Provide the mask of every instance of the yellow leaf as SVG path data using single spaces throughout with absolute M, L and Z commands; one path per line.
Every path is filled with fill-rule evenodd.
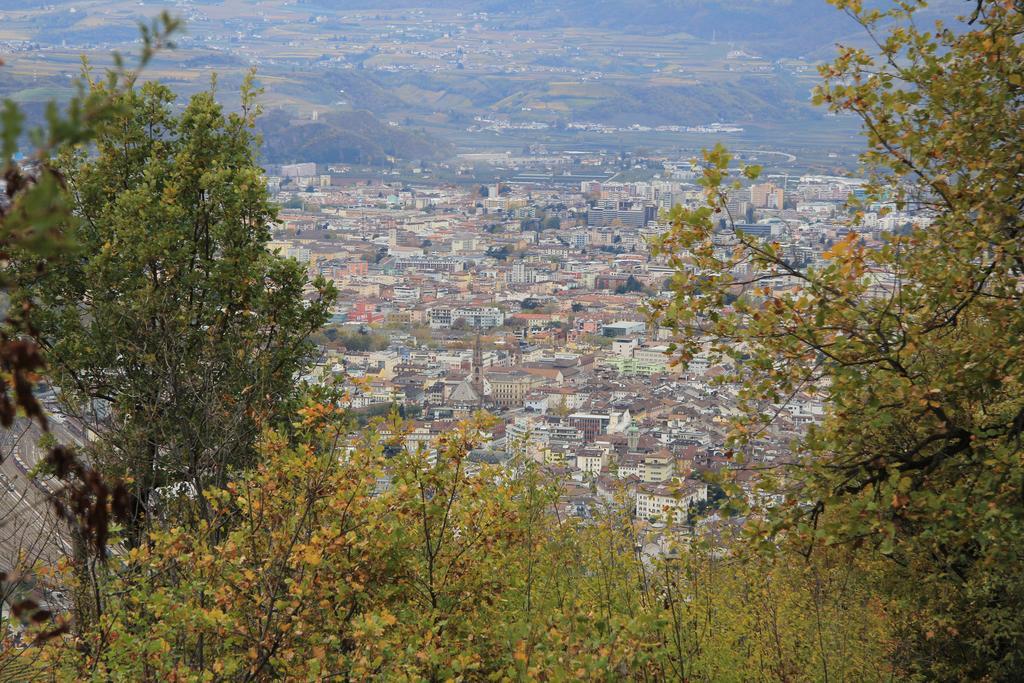
M 322 560 L 319 550 L 315 548 L 307 548 L 304 555 L 304 561 L 308 564 L 314 567 L 318 566 Z
M 844 239 L 836 243 L 822 254 L 822 258 L 829 260 L 841 257 L 847 254 L 850 250 L 854 242 L 857 238 L 857 234 L 851 231 Z

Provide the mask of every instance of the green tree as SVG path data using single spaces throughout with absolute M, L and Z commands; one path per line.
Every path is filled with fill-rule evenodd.
M 707 341 L 719 355 L 733 357 L 746 416 L 735 424 L 733 441 L 742 446 L 797 391 L 814 391 L 826 398 L 827 418 L 798 445 L 799 466 L 785 467 L 763 482 L 787 494 L 788 503 L 767 517 L 754 536 L 773 544 L 783 537 L 808 552 L 830 544 L 856 544 L 861 560 L 875 565 L 878 583 L 906 623 L 903 666 L 929 678 L 1019 680 L 1024 676 L 1024 562 L 1024 513 L 1021 439 L 1024 435 L 1024 295 L 1020 285 L 1024 270 L 1024 99 L 1024 21 L 1019 3 L 978 0 L 971 16 L 927 31 L 912 20 L 922 3 L 904 3 L 885 13 L 848 0 L 835 3 L 860 22 L 872 39 L 872 49 L 843 48 L 835 61 L 825 66 L 816 100 L 862 119 L 869 149 L 862 158 L 870 174 L 869 199 L 927 212 L 934 220 L 870 246 L 854 232 L 825 252 L 823 266 L 795 268 L 778 245 L 716 227 L 730 186 L 729 155 L 721 147 L 705 154 L 709 208 L 672 210 L 672 228 L 658 245 L 677 267 L 672 299 L 654 303 L 654 313 L 679 332 L 676 352 L 687 359 Z M 801 283 L 788 293 L 762 287 L 763 278 L 789 275 Z M 740 294 L 727 310 L 729 294 Z
M 635 276 L 629 275 L 626 281 L 615 289 L 615 294 L 624 294 L 640 292 L 644 291 L 644 286 Z
M 295 392 L 295 375 L 304 368 L 311 350 L 307 337 L 323 323 L 334 293 L 324 281 L 316 282 L 311 302 L 302 300 L 308 282 L 300 266 L 266 251 L 276 211 L 267 198 L 262 172 L 255 162 L 255 92 L 249 78 L 243 87 L 241 112 L 225 116 L 211 91 L 195 95 L 180 114 L 173 113 L 174 94 L 155 82 L 109 94 L 106 83 L 92 83 L 93 91 L 116 99 L 116 113 L 96 126 L 95 153 L 75 152 L 61 158 L 61 171 L 71 194 L 73 220 L 55 229 L 73 232 L 79 248 L 73 258 L 55 258 L 33 285 L 30 298 L 37 311 L 35 336 L 46 351 L 52 376 L 69 408 L 95 425 L 100 438 L 91 445 L 91 455 L 103 472 L 131 478 L 137 519 L 156 504 L 152 494 L 160 487 L 184 483 L 200 496 L 211 485 L 224 485 L 231 468 L 253 465 L 256 457 L 252 444 L 262 424 L 282 413 Z
M 572 413 L 568 403 L 566 396 L 562 395 L 558 401 L 552 409 L 553 414 L 560 417 L 566 417 Z
M 121 482 L 100 476 L 66 444 L 56 443 L 49 431 L 49 422 L 32 390 L 39 373 L 46 370 L 46 359 L 33 336 L 37 328 L 31 297 L 37 284 L 36 277 L 47 270 L 48 264 L 71 253 L 76 245 L 75 218 L 62 173 L 54 162 L 54 157 L 92 142 L 99 127 L 120 113 L 120 93 L 133 87 L 139 72 L 158 50 L 168 47 L 179 23 L 164 12 L 150 24 L 141 26 L 142 50 L 135 69 L 129 69 L 120 55 L 114 54 L 114 66 L 107 71 L 104 89 L 88 89 L 80 82 L 76 94 L 61 108 L 53 101 L 46 107 L 44 123 L 31 129 L 16 102 L 4 100 L 0 114 L 0 176 L 3 180 L 3 193 L 0 197 L 0 249 L 4 257 L 0 283 L 5 303 L 0 335 L 0 423 L 6 429 L 21 417 L 35 422 L 41 435 L 34 446 L 44 452 L 43 462 L 62 483 L 59 492 L 48 495 L 77 548 L 91 547 L 99 559 L 106 556 L 108 535 L 113 522 L 126 519 L 127 488 Z M 19 530 L 22 513 L 39 514 L 19 500 L 5 515 L 6 543 L 17 558 L 0 573 L 0 591 L 6 606 L 0 624 L 0 678 L 30 679 L 39 673 L 31 671 L 37 650 L 23 646 L 34 636 L 36 644 L 52 639 L 67 631 L 68 622 L 39 606 L 37 589 L 48 584 L 37 560 L 39 549 L 28 546 Z M 30 278 L 11 265 L 13 256 L 28 267 Z M 33 429 L 22 432 L 30 439 Z M 46 545 L 53 539 L 40 538 Z M 31 145 L 23 148 L 26 137 Z
M 485 253 L 488 257 L 494 258 L 497 260 L 506 260 L 511 252 L 511 251 L 507 245 L 503 245 L 499 247 L 495 246 L 488 247 Z
M 338 348 L 344 347 L 348 351 L 356 352 L 379 351 L 387 348 L 390 340 L 387 334 L 360 329 L 354 330 L 349 327 L 335 325 L 331 325 L 314 335 L 314 340 L 323 345 Z

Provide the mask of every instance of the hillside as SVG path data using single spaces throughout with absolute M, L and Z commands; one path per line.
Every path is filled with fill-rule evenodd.
M 316 121 L 296 121 L 284 110 L 273 110 L 259 119 L 258 128 L 264 139 L 262 153 L 267 163 L 288 163 L 298 161 L 312 161 L 320 163 L 338 162 L 364 164 L 383 164 L 390 157 L 408 160 L 436 160 L 451 154 L 451 150 L 448 144 L 423 132 L 414 132 L 386 124 L 365 110 L 334 112 L 322 116 Z
M 741 44 L 772 56 L 798 57 L 828 49 L 838 40 L 855 39 L 860 35 L 855 21 L 825 1 L 809 0 L 560 0 L 556 2 L 541 0 L 443 0 L 430 3 L 432 7 L 445 7 L 472 12 L 483 12 L 503 17 L 507 30 L 537 30 L 557 28 L 586 27 L 656 35 L 684 32 L 697 38 Z M 387 9 L 420 7 L 424 4 L 419 0 L 359 0 L 345 5 L 350 8 Z M 949 16 L 965 11 L 965 4 L 956 0 L 939 0 L 919 16 L 923 19 L 935 15 Z M 335 10 L 337 6 L 325 0 L 298 0 L 297 6 Z
M 303 159 L 377 163 L 391 157 L 431 160 L 447 153 L 449 140 L 463 149 L 521 146 L 535 142 L 570 144 L 562 133 L 569 122 L 617 126 L 698 126 L 716 122 L 741 123 L 756 144 L 775 144 L 779 133 L 800 138 L 809 125 L 826 129 L 824 111 L 809 104 L 818 61 L 830 57 L 836 41 L 859 41 L 855 22 L 823 0 L 560 0 L 556 2 L 493 0 L 355 0 L 342 6 L 329 0 L 267 0 L 258 8 L 246 0 L 214 0 L 192 4 L 184 14 L 190 29 L 172 53 L 159 57 L 148 72 L 183 96 L 207 88 L 213 71 L 229 105 L 246 72 L 255 68 L 266 93 L 265 108 L 287 111 L 263 123 L 270 162 Z M 0 75 L 0 92 L 31 106 L 51 98 L 66 99 L 82 53 L 101 66 L 110 50 L 130 50 L 139 20 L 154 13 L 154 5 L 126 5 L 115 0 L 92 0 L 80 6 L 20 6 L 2 16 L 11 52 Z M 573 137 L 571 145 L 608 143 L 608 138 L 588 133 Z M 938 13 L 965 11 L 960 0 L 937 0 Z M 825 146 L 847 139 L 846 129 L 821 136 Z M 288 120 L 292 115 L 309 123 L 314 110 L 321 120 L 297 130 Z M 648 136 L 643 145 L 675 144 L 663 137 Z M 528 135 L 514 129 L 525 124 Z

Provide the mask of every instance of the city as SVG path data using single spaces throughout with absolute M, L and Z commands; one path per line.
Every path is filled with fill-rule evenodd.
M 511 463 L 522 457 L 539 464 L 564 490 L 561 502 L 570 513 L 587 519 L 624 491 L 637 518 L 651 524 L 652 547 L 665 547 L 697 526 L 735 523 L 716 515 L 694 515 L 709 508 L 705 475 L 727 467 L 749 470 L 742 482 L 753 482 L 758 464 L 786 462 L 793 457 L 790 443 L 823 414 L 822 400 L 811 389 L 778 406 L 784 412 L 751 447 L 743 465 L 727 454 L 728 417 L 736 414 L 736 387 L 716 382 L 728 360 L 702 353 L 683 365 L 668 350 L 675 333 L 645 316 L 644 301 L 665 293 L 674 272 L 666 257 L 652 257 L 648 242 L 668 229 L 666 215 L 676 204 L 694 208 L 706 202 L 697 161 L 661 158 L 636 159 L 638 166 L 660 168 L 645 181 L 577 180 L 582 168 L 592 177 L 613 160 L 599 155 L 546 155 L 539 160 L 525 156 L 520 165 L 563 169 L 562 175 L 519 173 L 500 184 L 401 183 L 369 177 L 338 176 L 310 162 L 276 167 L 267 179 L 275 199 L 284 207 L 270 247 L 334 283 L 339 294 L 328 325 L 318 339 L 323 354 L 306 379 L 312 383 L 345 384 L 354 413 L 368 417 L 399 409 L 415 421 L 405 440 L 410 450 L 427 446 L 456 422 L 484 409 L 501 418 L 476 456 L 487 462 Z M 827 251 L 850 234 L 848 199 L 862 193 L 862 181 L 851 177 L 782 176 L 733 191 L 727 207 L 733 229 L 777 243 L 797 268 L 821 264 Z M 863 215 L 860 240 L 878 246 L 882 234 L 929 223 L 928 212 L 895 211 L 892 205 L 872 205 Z M 782 275 L 761 282 L 777 291 L 797 290 L 794 277 Z M 748 487 L 752 504 L 759 493 Z

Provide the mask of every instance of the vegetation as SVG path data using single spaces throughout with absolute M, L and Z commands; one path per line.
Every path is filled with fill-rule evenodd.
M 387 348 L 389 341 L 389 336 L 384 333 L 372 332 L 361 329 L 353 330 L 344 326 L 330 325 L 316 334 L 314 338 L 317 343 L 323 345 L 355 352 L 378 351 Z
M 1017 680 L 1024 674 L 1024 623 L 1019 607 L 1024 596 L 1021 439 L 1024 434 L 1024 357 L 1019 339 L 1024 330 L 1021 279 L 1024 275 L 1023 168 L 1024 17 L 1017 5 L 981 0 L 967 25 L 927 33 L 912 24 L 913 5 L 883 13 L 849 1 L 837 3 L 858 19 L 877 42 L 878 54 L 847 47 L 823 72 L 825 80 L 815 96 L 836 111 L 853 113 L 863 119 L 869 147 L 863 159 L 871 174 L 871 199 L 932 210 L 934 222 L 888 237 L 881 249 L 866 249 L 855 232 L 828 250 L 825 266 L 796 271 L 775 246 L 737 233 L 735 250 L 715 251 L 712 241 L 717 213 L 725 209 L 729 155 L 720 148 L 706 154 L 705 179 L 713 208 L 672 212 L 673 227 L 660 246 L 680 269 L 673 283 L 674 299 L 656 304 L 654 311 L 681 333 L 677 352 L 685 360 L 707 340 L 719 354 L 743 360 L 734 379 L 746 387 L 746 416 L 735 424 L 734 441 L 740 454 L 770 414 L 770 407 L 807 388 L 826 392 L 828 418 L 798 445 L 799 466 L 781 471 L 766 484 L 785 494 L 788 501 L 750 532 L 766 544 L 791 543 L 808 555 L 835 546 L 857 547 L 857 557 L 873 566 L 874 579 L 904 631 L 903 667 L 930 679 Z M 739 264 L 751 264 L 756 272 L 792 275 L 802 283 L 796 292 L 782 292 L 761 286 L 760 278 L 733 275 Z M 744 292 L 727 310 L 728 292 Z
M 561 226 L 561 219 L 556 215 L 552 214 L 545 217 L 541 225 L 541 230 L 558 230 Z
M 532 297 L 528 297 L 521 301 L 520 306 L 522 310 L 535 310 L 541 308 L 542 303 L 536 299 Z
M 62 484 L 61 492 L 47 496 L 61 519 L 65 522 L 77 549 L 105 558 L 111 524 L 128 516 L 128 491 L 123 482 L 104 478 L 66 445 L 56 443 L 49 431 L 49 422 L 34 392 L 34 383 L 46 366 L 39 344 L 31 338 L 36 332 L 36 318 L 31 295 L 36 282 L 10 266 L 13 256 L 33 264 L 32 275 L 46 274 L 48 262 L 69 252 L 76 246 L 73 237 L 60 228 L 75 221 L 63 174 L 52 163 L 53 155 L 94 141 L 98 127 L 113 119 L 120 111 L 119 95 L 133 87 L 138 73 L 161 48 L 171 45 L 170 37 L 179 24 L 164 13 L 151 24 L 142 27 L 142 50 L 136 70 L 129 70 L 117 54 L 102 89 L 79 88 L 63 112 L 54 103 L 47 107 L 44 125 L 26 130 L 24 113 L 13 101 L 5 100 L 0 115 L 0 174 L 3 180 L 3 193 L 0 197 L 0 241 L 5 262 L 0 277 L 6 311 L 0 326 L 0 424 L 7 430 L 20 418 L 34 421 L 43 435 L 35 446 L 44 452 L 41 460 Z M 24 590 L 41 578 L 46 569 L 35 566 L 29 547 L 14 547 L 20 557 L 0 575 L 5 603 L 0 625 L 0 675 L 13 680 L 31 677 L 31 657 L 23 657 L 26 643 L 42 644 L 67 632 L 67 622 L 54 620 L 51 610 L 44 608 Z M 5 530 L 5 543 L 19 543 L 18 529 Z M 25 152 L 21 151 L 26 135 L 33 145 Z M 28 626 L 34 638 L 17 637 Z M 17 526 L 19 519 L 7 519 L 4 526 Z
M 447 158 L 451 153 L 451 147 L 441 140 L 420 132 L 413 132 L 387 125 L 366 111 L 335 111 L 297 125 L 294 117 L 282 110 L 274 110 L 261 117 L 258 124 L 263 140 L 262 153 L 270 163 L 289 163 L 297 161 L 311 161 L 322 163 L 386 164 L 389 158 L 412 159 L 418 160 Z
M 511 250 L 506 244 L 500 247 L 489 247 L 486 251 L 486 256 L 504 261 L 509 257 Z
M 144 516 L 156 510 L 158 489 L 182 483 L 201 495 L 211 485 L 224 486 L 233 468 L 255 464 L 253 444 L 261 425 L 285 413 L 295 392 L 294 378 L 313 350 L 306 338 L 323 324 L 334 290 L 320 281 L 313 302 L 302 301 L 307 277 L 299 265 L 266 251 L 275 210 L 268 202 L 261 169 L 254 162 L 254 92 L 246 86 L 241 114 L 223 115 L 211 91 L 194 97 L 179 115 L 172 112 L 173 95 L 168 88 L 152 82 L 110 94 L 103 82 L 90 85 L 102 97 L 114 97 L 116 113 L 94 126 L 94 155 L 82 149 L 64 154 L 57 162 L 68 191 L 73 220 L 53 225 L 58 237 L 76 241 L 75 253 L 49 258 L 46 270 L 38 275 L 32 252 L 19 259 L 34 309 L 34 336 L 45 351 L 49 374 L 69 412 L 106 426 L 90 447 L 90 458 L 106 474 L 130 479 L 134 524 L 142 529 Z
M 609 518 L 607 525 L 580 526 L 551 514 L 556 492 L 543 487 L 534 474 L 470 476 L 467 455 L 486 425 L 471 425 L 443 437 L 437 465 L 426 466 L 424 453 L 395 448 L 385 461 L 386 440 L 367 432 L 348 456 L 339 461 L 336 448 L 347 436 L 332 425 L 337 416 L 326 406 L 311 405 L 302 411 L 297 443 L 272 434 L 262 442 L 262 465 L 214 496 L 214 518 L 195 533 L 176 526 L 154 533 L 152 543 L 126 555 L 110 585 L 102 618 L 81 639 L 82 650 L 53 648 L 51 665 L 63 678 L 193 679 L 368 678 L 459 679 L 684 679 L 820 677 L 825 668 L 839 678 L 880 681 L 884 642 L 881 617 L 850 564 L 824 554 L 811 565 L 756 559 L 750 564 L 718 558 L 704 550 L 649 567 L 635 555 L 629 520 Z M 376 431 L 398 435 L 402 425 L 392 420 Z M 386 491 L 371 495 L 386 470 L 390 482 Z
M 644 285 L 633 275 L 629 275 L 627 279 L 623 284 L 616 287 L 615 292 L 617 294 L 626 294 L 640 292 L 644 291 L 645 289 Z

